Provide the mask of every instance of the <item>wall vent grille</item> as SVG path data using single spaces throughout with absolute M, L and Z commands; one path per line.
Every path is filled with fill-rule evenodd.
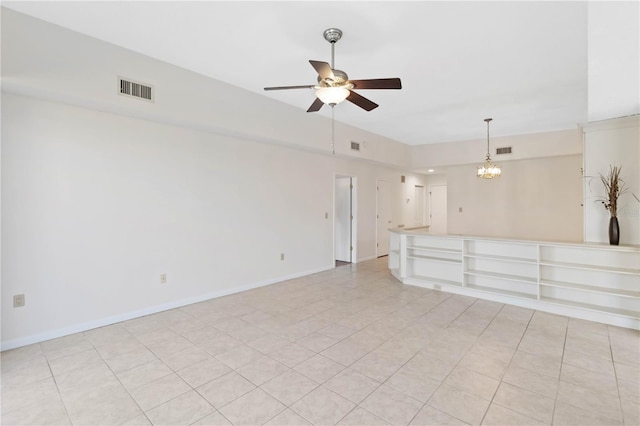
M 512 147 L 502 147 L 496 149 L 496 153 L 497 155 L 510 154 L 512 153 Z
M 152 102 L 154 101 L 153 87 L 147 84 L 142 83 L 138 82 L 132 80 L 119 77 L 118 79 L 119 83 L 119 93 L 123 95 L 137 98 Z
M 360 143 L 352 141 L 351 142 L 351 149 L 356 151 L 360 151 Z

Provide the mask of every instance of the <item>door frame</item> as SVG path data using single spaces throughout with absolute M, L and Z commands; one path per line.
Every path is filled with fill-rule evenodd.
M 351 227 L 350 231 L 351 243 L 351 248 L 350 255 L 351 263 L 357 263 L 357 185 L 357 176 L 342 174 L 338 173 L 334 173 L 332 185 L 333 189 L 333 203 L 332 208 L 333 212 L 332 233 L 332 264 L 335 264 L 336 222 L 336 190 L 335 190 L 337 178 L 351 178 L 351 214 L 352 218 L 350 223 Z
M 375 226 L 376 231 L 375 244 L 376 242 L 375 251 L 375 256 L 376 258 L 388 255 L 388 249 L 386 255 L 379 255 L 378 251 L 380 246 L 379 245 L 379 204 L 380 206 L 379 198 L 380 190 L 379 192 L 380 182 L 384 182 L 389 184 L 391 186 L 393 181 L 385 179 L 376 179 L 376 209 L 375 213 L 376 217 Z M 393 202 L 391 202 L 389 208 L 393 210 Z M 389 194 L 390 196 L 393 194 Z
M 416 195 L 416 188 L 422 188 L 422 201 L 421 205 L 422 213 L 422 217 L 418 219 L 420 223 L 416 224 L 416 225 L 421 227 L 425 225 L 427 213 L 426 211 L 427 201 L 427 194 L 428 188 L 423 185 L 414 184 L 414 193 L 413 195 L 416 205 L 417 206 L 418 202 Z M 415 212 L 416 207 L 414 207 L 414 218 L 418 218 L 416 217 Z

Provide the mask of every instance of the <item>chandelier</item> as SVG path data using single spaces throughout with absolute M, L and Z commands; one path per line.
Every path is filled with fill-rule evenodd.
M 487 124 L 487 153 L 485 163 L 477 168 L 477 177 L 487 179 L 492 179 L 501 175 L 501 169 L 499 165 L 494 165 L 491 161 L 489 146 L 489 122 L 492 121 L 492 118 L 487 118 L 484 120 Z

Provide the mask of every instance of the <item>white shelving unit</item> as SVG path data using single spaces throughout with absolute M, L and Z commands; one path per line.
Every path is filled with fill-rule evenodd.
M 575 247 L 540 245 L 540 299 L 555 304 L 567 304 L 589 310 L 607 312 L 611 314 L 637 318 L 640 311 L 640 253 L 617 247 L 598 248 L 590 247 L 580 250 Z
M 406 235 L 406 247 L 404 252 L 406 260 L 406 266 L 405 275 L 411 279 L 428 282 L 435 286 L 445 285 L 446 286 L 461 286 L 462 240 L 451 238 L 447 238 L 425 237 L 421 235 Z
M 537 288 L 538 275 L 537 266 L 538 255 L 536 247 L 529 244 L 502 241 L 474 240 L 464 239 L 465 252 L 464 257 L 464 279 L 463 286 L 474 289 L 499 293 L 515 297 L 530 299 L 537 299 Z
M 587 244 L 573 244 L 436 235 L 408 230 L 391 230 L 389 266 L 393 274 L 404 283 L 466 295 L 640 330 L 640 247 Z

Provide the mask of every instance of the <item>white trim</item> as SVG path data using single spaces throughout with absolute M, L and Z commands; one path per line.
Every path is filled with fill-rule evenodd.
M 350 255 L 351 263 L 358 263 L 357 254 L 358 238 L 357 231 L 358 227 L 357 214 L 357 196 L 358 188 L 357 183 L 358 177 L 355 175 L 343 174 L 334 172 L 333 177 L 332 192 L 333 196 L 332 201 L 333 216 L 332 231 L 332 262 L 335 262 L 336 258 L 335 253 L 336 229 L 336 214 L 335 210 L 336 202 L 336 192 L 335 188 L 337 178 L 351 178 L 351 222 L 350 226 L 351 234 L 351 251 Z
M 640 126 L 640 114 L 635 114 L 627 116 L 612 118 L 595 121 L 584 123 L 580 123 L 579 127 L 585 132 L 607 130 L 623 128 L 630 127 L 635 127 Z
M 370 256 L 368 257 L 357 259 L 355 263 L 363 262 L 371 260 L 377 259 L 377 256 Z
M 31 335 L 1 342 L 1 350 L 4 351 L 61 337 L 97 328 L 102 327 L 137 318 L 217 298 L 265 286 L 325 271 L 334 269 L 336 265 L 332 264 L 320 268 L 264 281 L 205 294 L 146 308 L 139 310 L 95 320 L 59 329 Z
M 379 198 L 380 190 L 380 182 L 385 182 L 390 185 L 389 191 L 393 191 L 392 185 L 394 184 L 391 180 L 376 178 L 376 199 L 375 222 L 375 256 L 372 258 L 376 258 L 384 256 L 379 254 L 380 245 L 379 236 L 379 225 L 380 217 L 379 219 L 380 207 L 380 202 Z M 389 224 L 387 224 L 385 228 L 389 229 Z M 394 215 L 392 213 L 392 220 Z

